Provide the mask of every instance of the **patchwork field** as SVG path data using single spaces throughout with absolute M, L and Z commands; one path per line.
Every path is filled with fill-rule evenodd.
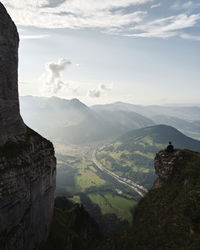
M 57 170 L 57 195 L 62 195 L 66 196 L 75 202 L 83 203 L 86 208 L 96 216 L 96 212 L 100 216 L 105 216 L 112 215 L 116 216 L 117 220 L 121 222 L 125 220 L 131 222 L 132 215 L 131 212 L 132 209 L 139 199 L 139 195 L 132 189 L 120 183 L 115 179 L 100 170 L 92 161 L 92 153 L 96 145 L 87 145 L 81 146 L 67 145 L 55 143 L 55 147 L 58 167 Z
M 152 185 L 153 181 L 155 180 L 154 167 L 154 163 L 153 163 L 156 152 L 157 152 L 164 148 L 165 145 L 157 143 L 155 143 L 151 137 L 148 136 L 143 138 L 139 138 L 136 140 L 131 142 L 131 146 L 127 147 L 125 143 L 118 141 L 106 146 L 101 147 L 97 152 L 96 156 L 99 161 L 103 166 L 116 174 L 121 177 L 130 179 L 136 183 L 145 187 L 149 189 Z

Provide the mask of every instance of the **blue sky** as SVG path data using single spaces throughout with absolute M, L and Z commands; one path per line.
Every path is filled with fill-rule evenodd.
M 199 103 L 200 83 L 200 62 L 199 58 L 200 50 L 200 2 L 196 0 L 191 1 L 185 0 L 114 0 L 35 0 L 31 1 L 19 0 L 3 0 L 2 2 L 17 25 L 20 35 L 19 91 L 21 95 L 57 96 L 65 98 L 78 98 L 87 104 L 106 103 L 121 101 L 140 104 L 194 103 Z

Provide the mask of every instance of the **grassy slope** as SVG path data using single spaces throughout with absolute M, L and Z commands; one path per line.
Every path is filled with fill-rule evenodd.
M 94 215 L 96 206 L 100 209 L 102 216 L 106 216 L 110 214 L 113 214 L 117 216 L 119 220 L 128 220 L 130 223 L 132 219 L 131 208 L 137 203 L 138 197 L 137 193 L 118 183 L 117 181 L 113 182 L 114 181 L 101 173 L 93 164 L 91 160 L 91 150 L 89 146 L 72 146 L 60 144 L 55 144 L 56 148 L 58 162 L 57 175 L 57 195 L 71 195 L 70 199 L 76 202 L 83 203 L 89 211 Z M 84 195 L 80 195 L 83 194 L 87 196 L 87 200 Z M 92 205 L 93 209 L 89 210 Z
M 195 150 L 200 150 L 200 142 L 187 137 L 181 133 L 177 130 L 171 127 L 163 125 L 158 125 L 156 126 L 150 127 L 129 132 L 123 136 L 121 136 L 118 140 L 111 144 L 103 147 L 97 152 L 97 157 L 103 166 L 111 170 L 117 174 L 124 177 L 131 179 L 139 184 L 149 188 L 151 187 L 156 177 L 154 171 L 153 160 L 157 152 L 166 147 L 168 141 L 172 140 L 175 146 L 179 148 L 187 148 Z
M 103 195 L 95 194 L 89 194 L 89 199 L 90 197 L 91 201 L 97 204 L 101 207 L 102 214 L 110 214 L 114 213 L 114 214 L 118 215 L 119 218 L 123 220 L 124 219 L 128 220 L 130 222 L 132 218 L 132 216 L 130 212 L 133 206 L 136 205 L 136 201 L 127 199 L 127 198 L 119 196 L 120 195 L 113 195 L 109 193 Z

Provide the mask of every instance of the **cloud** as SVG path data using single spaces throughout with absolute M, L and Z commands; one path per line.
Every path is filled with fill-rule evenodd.
M 69 84 L 63 81 L 62 78 L 63 73 L 66 69 L 71 63 L 71 62 L 63 58 L 62 58 L 57 61 L 59 62 L 51 62 L 46 64 L 45 67 L 45 71 L 46 71 L 41 78 L 42 81 L 45 81 L 45 91 L 51 94 L 56 94 L 62 89 L 69 86 Z
M 159 4 L 155 4 L 151 6 L 151 9 L 160 7 L 161 5 L 161 3 L 157 3 Z
M 145 24 L 135 26 L 133 29 L 135 32 L 131 34 L 126 34 L 126 36 L 135 37 L 145 37 L 149 38 L 153 37 L 160 38 L 167 38 L 177 36 L 179 36 L 180 32 L 178 31 L 183 30 L 192 27 L 196 25 L 200 19 L 200 14 L 186 15 L 188 14 L 180 14 L 176 16 L 172 16 L 165 18 L 154 20 L 153 22 L 149 22 Z
M 138 6 L 149 2 L 153 2 L 156 0 L 103 0 L 99 1 L 89 0 L 68 0 L 62 1 L 57 5 L 55 5 L 55 1 L 49 0 L 32 1 L 20 0 L 3 0 L 2 2 L 7 8 L 10 14 L 14 20 L 18 25 L 25 26 L 33 26 L 43 28 L 69 28 L 73 29 L 84 28 L 102 28 L 104 29 L 114 27 L 120 27 L 125 26 L 136 23 L 141 21 L 143 17 L 145 12 L 141 11 L 126 11 L 126 8 L 133 6 Z M 53 1 L 54 3 L 53 8 L 52 5 Z
M 22 40 L 29 39 L 43 39 L 49 37 L 49 35 L 20 35 L 20 39 Z
M 181 38 L 190 40 L 199 41 L 200 41 L 200 36 L 196 36 L 184 33 L 181 33 L 180 36 Z
M 103 94 L 104 96 L 105 92 L 112 90 L 113 86 L 112 84 L 109 85 L 101 84 L 95 89 L 93 89 L 89 90 L 87 96 L 93 98 L 100 98 Z
M 188 1 L 183 3 L 183 1 L 175 1 L 175 2 L 172 6 L 173 9 L 179 10 L 183 9 L 187 9 L 194 6 L 194 3 L 192 1 Z
M 64 28 L 75 29 L 96 28 L 107 34 L 123 35 L 131 37 L 141 37 L 146 38 L 150 37 L 157 38 L 168 38 L 178 36 L 184 39 L 184 36 L 180 36 L 180 30 L 191 28 L 197 27 L 200 15 L 197 11 L 197 6 L 200 6 L 200 4 L 190 0 L 176 0 L 173 5 L 168 5 L 162 15 L 162 18 L 151 15 L 152 9 L 156 8 L 164 4 L 155 0 L 93 0 L 38 0 L 34 1 L 20 0 L 2 0 L 2 2 L 7 8 L 10 14 L 14 20 L 20 27 L 27 26 L 42 28 Z M 40 39 L 45 38 L 45 35 L 31 36 L 23 35 L 21 39 Z M 176 15 L 168 13 L 174 12 L 173 10 L 180 12 Z M 184 30 L 183 34 L 188 32 L 185 30 Z
M 101 97 L 102 91 L 98 89 L 93 89 L 88 91 L 88 96 L 93 98 L 97 98 Z

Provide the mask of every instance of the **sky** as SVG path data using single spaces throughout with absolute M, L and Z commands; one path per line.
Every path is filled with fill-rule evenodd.
M 200 103 L 200 83 L 200 0 L 91 0 L 1 0 L 8 12 L 18 27 L 20 37 L 19 60 L 19 95 L 54 96 L 68 99 L 77 98 L 89 105 L 108 103 L 119 101 L 143 105 L 158 104 L 182 103 L 187 104 Z

